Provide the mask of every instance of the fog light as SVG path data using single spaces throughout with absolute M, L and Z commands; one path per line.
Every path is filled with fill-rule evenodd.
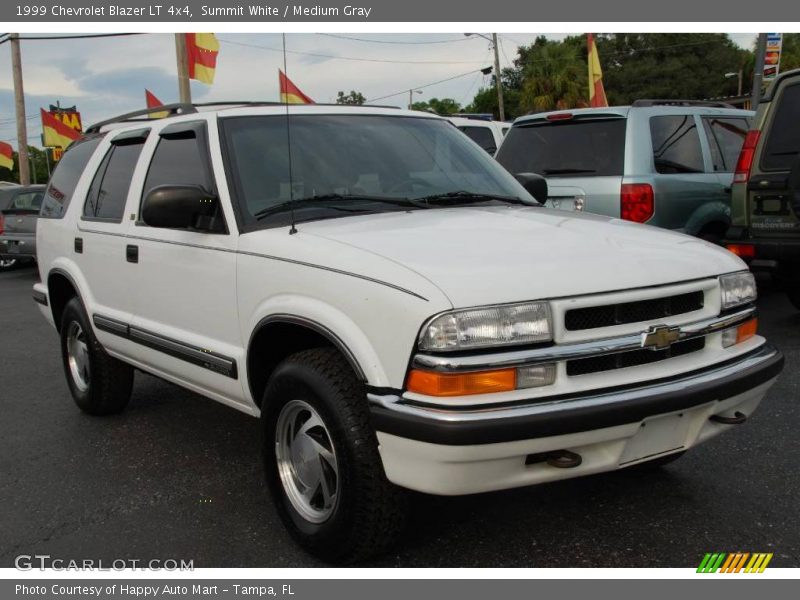
M 546 386 L 551 385 L 555 382 L 556 372 L 556 366 L 552 363 L 539 365 L 522 367 L 517 369 L 517 388 L 520 389 Z
M 756 335 L 757 327 L 757 319 L 755 318 L 747 321 L 737 327 L 730 328 L 722 332 L 722 346 L 725 348 L 741 343 L 751 338 Z

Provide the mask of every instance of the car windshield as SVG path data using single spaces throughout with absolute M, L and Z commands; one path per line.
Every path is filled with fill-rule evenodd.
M 530 125 L 522 124 L 511 128 L 496 157 L 497 161 L 513 173 L 532 172 L 548 177 L 576 177 L 621 176 L 623 171 L 626 120 L 621 118 L 602 119 L 579 119 L 571 121 L 536 122 Z
M 537 203 L 513 177 L 448 122 L 429 118 L 382 115 L 295 114 L 288 117 L 289 132 L 285 115 L 230 117 L 221 119 L 230 176 L 246 223 L 252 226 L 256 223 L 279 224 L 288 222 L 288 214 L 292 209 L 297 222 L 373 212 L 422 209 L 480 202 Z

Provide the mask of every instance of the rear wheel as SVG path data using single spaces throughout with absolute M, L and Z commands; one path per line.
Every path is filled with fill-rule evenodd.
M 386 480 L 379 454 L 376 436 L 370 422 L 364 387 L 342 355 L 334 349 L 323 348 L 300 352 L 287 358 L 273 373 L 263 398 L 264 454 L 267 483 L 283 522 L 295 540 L 309 552 L 329 562 L 349 563 L 378 554 L 391 544 L 402 529 L 405 519 L 404 491 Z
M 78 297 L 73 297 L 66 305 L 63 312 L 60 329 L 62 358 L 68 385 L 75 402 L 82 411 L 94 415 L 103 415 L 119 413 L 126 407 L 131 396 L 133 380 L 133 368 L 107 354 L 95 337 L 88 318 Z
M 0 271 L 10 270 L 17 266 L 19 260 L 11 258 L 4 258 L 0 260 Z

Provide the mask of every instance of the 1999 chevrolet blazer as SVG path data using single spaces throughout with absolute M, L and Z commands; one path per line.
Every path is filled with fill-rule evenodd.
M 173 105 L 168 118 L 147 121 L 132 114 L 95 126 L 66 152 L 47 189 L 37 234 L 40 280 L 33 296 L 59 333 L 68 386 L 79 408 L 95 416 L 120 412 L 128 402 L 137 368 L 262 419 L 266 479 L 286 526 L 304 547 L 330 561 L 354 561 L 386 548 L 402 524 L 403 488 L 450 496 L 516 487 L 673 459 L 695 444 L 746 421 L 783 367 L 783 356 L 756 334 L 755 281 L 737 256 L 697 239 L 612 218 L 548 210 L 536 202 L 547 198 L 544 181 L 528 173 L 513 177 L 446 121 L 434 115 L 385 108 L 330 106 L 287 107 L 262 104 L 206 107 Z

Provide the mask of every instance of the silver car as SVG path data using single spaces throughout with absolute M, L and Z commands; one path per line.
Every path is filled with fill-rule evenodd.
M 754 113 L 715 103 L 667 100 L 643 100 L 626 107 L 580 109 L 534 114 L 517 119 L 495 158 L 512 173 L 534 172 L 546 177 L 549 190 L 547 206 L 565 210 L 581 210 L 649 224 L 698 236 L 715 242 L 721 239 L 730 223 L 731 185 L 737 159 Z
M 44 192 L 46 186 L 42 185 L 0 187 L 0 270 L 6 270 L 26 262 L 33 262 L 36 258 L 36 224 L 41 206 Z

